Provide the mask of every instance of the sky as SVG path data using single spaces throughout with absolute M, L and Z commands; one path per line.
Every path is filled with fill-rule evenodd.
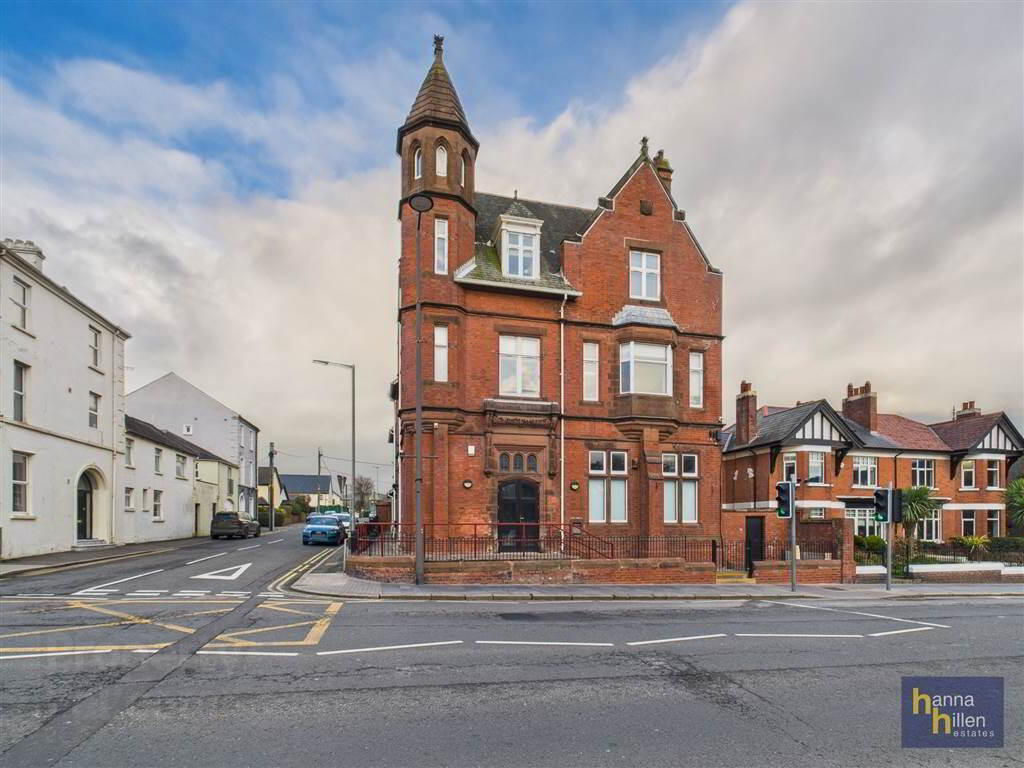
M 399 180 L 395 136 L 432 61 L 432 35 L 445 35 L 445 60 L 481 149 L 476 172 L 479 190 L 592 207 L 635 158 L 643 134 L 674 166 L 673 192 L 714 265 L 724 271 L 724 418 L 731 424 L 740 379 L 752 380 L 761 404 L 783 405 L 825 396 L 838 408 L 848 383 L 872 382 L 881 410 L 937 422 L 965 399 L 1024 424 L 1024 8 L 1020 3 L 306 3 L 296 2 L 8 3 L 0 37 L 0 236 L 35 240 L 45 251 L 47 273 L 129 332 L 126 378 L 129 391 L 172 369 L 259 425 L 262 447 L 274 439 L 284 471 L 313 473 L 320 445 L 330 470 L 347 473 L 351 422 L 347 371 L 311 365 L 314 357 L 352 363 L 357 367 L 357 455 L 361 472 L 385 485 L 391 459 L 389 381 L 394 377 Z

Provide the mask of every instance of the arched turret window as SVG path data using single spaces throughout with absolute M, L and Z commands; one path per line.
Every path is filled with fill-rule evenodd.
M 436 149 L 435 168 L 436 177 L 447 177 L 447 160 L 448 154 L 446 148 L 442 145 L 438 145 Z
M 414 155 L 414 178 L 418 179 L 422 178 L 423 172 L 423 154 L 421 148 L 416 148 Z
M 510 468 L 510 461 L 509 454 L 505 453 L 501 453 L 499 459 L 499 470 L 503 472 L 508 472 Z
M 515 454 L 513 461 L 513 471 L 522 472 L 524 468 L 524 462 L 522 454 Z
M 466 161 L 464 155 L 460 159 L 460 186 L 465 188 L 466 184 Z
M 533 473 L 537 472 L 538 468 L 537 456 L 534 454 L 529 454 L 527 457 L 527 471 Z

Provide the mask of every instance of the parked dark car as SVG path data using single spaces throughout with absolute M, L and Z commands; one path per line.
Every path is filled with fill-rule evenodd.
M 302 545 L 309 545 L 317 543 L 325 543 L 335 545 L 339 545 L 346 540 L 346 534 L 340 520 L 335 515 L 313 515 L 307 519 L 307 523 L 302 533 Z
M 257 537 L 261 534 L 260 523 L 244 512 L 218 512 L 213 517 L 211 524 L 211 540 L 224 536 L 228 538 L 240 537 L 247 538 L 251 535 Z

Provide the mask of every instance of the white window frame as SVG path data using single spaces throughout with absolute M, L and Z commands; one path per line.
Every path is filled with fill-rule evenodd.
M 656 252 L 637 250 L 629 250 L 629 298 L 644 301 L 660 301 L 661 295 L 660 254 Z M 654 295 L 649 295 L 647 278 L 653 275 L 655 279 L 655 288 Z M 633 279 L 634 274 L 639 275 L 639 293 L 634 292 Z M 654 257 L 655 265 L 651 268 L 647 262 L 649 256 Z M 634 255 L 639 257 L 639 265 L 634 264 Z
M 30 323 L 31 291 L 31 285 L 15 276 L 13 277 L 14 291 L 10 297 L 12 302 L 17 307 L 14 325 L 23 330 L 28 330 Z
M 26 516 L 31 514 L 30 477 L 30 467 L 32 455 L 28 453 L 19 451 L 11 451 L 11 510 L 14 515 Z M 23 460 L 21 464 L 24 468 L 24 475 L 23 479 L 18 479 L 15 470 L 19 458 Z M 22 498 L 21 509 L 15 502 L 17 488 L 21 488 Z
M 413 161 L 414 169 L 414 179 L 421 179 L 423 175 L 423 153 L 421 147 L 417 147 L 414 153 Z
M 99 369 L 102 361 L 102 357 L 101 353 L 102 347 L 102 331 L 90 325 L 89 327 L 90 337 L 90 341 L 89 345 L 91 362 L 90 365 L 94 368 Z
M 689 356 L 689 396 L 691 408 L 704 408 L 704 376 L 705 354 L 703 351 L 690 351 Z
M 812 508 L 808 510 L 807 515 L 808 519 L 819 520 L 824 520 L 826 517 L 826 513 L 824 508 Z
M 812 451 L 808 453 L 808 470 L 807 483 L 822 485 L 826 484 L 826 462 L 825 452 L 821 451 Z M 816 479 L 814 479 L 815 475 L 814 465 L 820 463 L 820 473 Z
M 588 482 L 588 522 L 594 524 L 628 524 L 629 494 L 628 483 L 629 459 L 627 451 L 588 451 L 588 471 L 590 476 Z M 613 507 L 613 501 L 618 489 L 621 489 L 622 508 Z M 622 457 L 622 469 L 613 469 L 616 459 Z M 599 511 L 595 510 L 594 494 L 600 495 Z M 600 464 L 600 469 L 593 466 L 596 458 Z
M 434 217 L 434 272 L 437 274 L 448 274 L 449 238 L 449 224 L 448 219 L 440 217 Z
M 854 456 L 852 459 L 852 483 L 853 487 L 872 488 L 877 487 L 877 474 L 878 464 L 877 457 L 869 456 Z M 865 478 L 868 482 L 862 482 Z
M 991 489 L 998 490 L 1002 488 L 1001 484 L 1002 472 L 1001 461 L 988 459 L 986 465 L 986 485 L 987 489 Z M 992 484 L 993 469 L 996 482 Z
M 142 512 L 149 512 L 149 488 L 142 488 L 141 509 Z
M 162 509 L 163 491 L 159 489 L 153 489 L 153 498 L 152 513 L 154 519 L 163 519 Z
M 29 372 L 30 366 L 16 360 L 13 362 L 14 370 L 12 378 L 12 390 L 13 394 L 12 413 L 12 418 L 16 421 L 24 423 L 27 422 L 27 396 Z
M 101 395 L 94 392 L 89 392 L 89 399 L 88 422 L 90 428 L 99 428 L 99 415 L 101 404 Z
M 600 370 L 600 345 L 596 342 L 583 342 L 583 400 L 590 402 L 599 402 L 600 396 L 599 376 Z
M 961 536 L 977 535 L 977 528 L 978 524 L 977 515 L 977 510 L 961 510 Z M 967 514 L 971 514 L 970 521 L 972 530 L 970 534 L 966 533 L 966 522 L 968 521 Z
M 668 477 L 674 477 L 678 476 L 678 464 L 679 458 L 677 454 L 671 453 L 662 453 L 662 475 Z
M 620 394 L 641 394 L 671 397 L 673 393 L 673 351 L 671 345 L 654 344 L 645 342 L 630 341 L 621 343 L 619 347 Z M 639 362 L 643 364 L 661 365 L 664 369 L 665 392 L 650 392 L 642 391 L 636 388 L 636 365 L 638 361 L 637 347 L 641 348 L 656 347 L 665 350 L 665 360 L 659 360 L 649 357 L 640 356 Z
M 797 453 L 783 453 L 783 463 L 782 480 L 784 481 L 789 480 L 798 481 L 798 474 Z M 787 477 L 787 468 L 790 464 L 793 468 L 792 477 Z
M 153 465 L 154 469 L 154 474 L 162 474 L 162 459 L 163 449 L 159 447 L 154 447 L 154 457 L 153 455 L 154 463 Z
M 187 457 L 182 454 L 175 454 L 175 474 L 177 479 L 187 479 Z
M 502 266 L 503 275 L 525 279 L 535 279 L 539 278 L 540 260 L 540 236 L 539 231 L 527 231 L 522 229 L 506 227 L 503 231 Z M 530 270 L 525 269 L 525 256 L 529 256 Z M 514 254 L 516 258 L 515 270 L 512 267 L 511 258 Z M 524 238 L 530 238 L 528 246 Z
M 124 508 L 126 512 L 130 512 L 134 511 L 134 488 L 129 486 L 125 486 L 124 491 Z
M 854 519 L 854 529 L 855 535 L 868 536 L 879 536 L 884 538 L 886 534 L 886 523 L 874 520 L 874 513 L 873 509 L 863 508 L 847 508 L 844 513 L 845 518 Z
M 521 336 L 516 336 L 501 334 L 499 338 L 499 393 L 504 396 L 525 397 L 539 398 L 541 389 L 541 341 L 539 337 Z M 515 387 L 510 390 L 503 388 L 502 364 L 503 359 L 513 360 L 515 367 Z M 536 360 L 536 391 L 524 389 L 524 370 L 526 366 L 526 361 Z M 515 352 L 501 352 L 502 340 L 513 340 L 515 345 Z M 537 354 L 535 355 L 523 351 L 526 340 L 536 343 Z
M 991 529 L 993 520 L 996 524 L 996 532 L 995 536 L 998 537 L 1001 529 L 1001 515 L 999 509 L 988 509 L 986 516 L 986 521 L 985 534 L 991 538 L 994 538 L 989 532 Z
M 434 326 L 434 361 L 433 380 L 436 382 L 448 382 L 449 378 L 449 329 L 448 325 L 438 324 Z
M 681 455 L 680 472 L 680 476 L 694 478 L 699 477 L 699 458 L 697 454 L 687 454 L 685 453 Z M 688 459 L 692 459 L 692 470 L 687 469 L 687 464 L 690 463 Z
M 442 144 L 438 144 L 435 149 L 435 175 L 438 177 L 447 177 L 448 163 L 448 152 L 446 147 Z
M 913 459 L 911 466 L 911 476 L 912 486 L 934 488 L 935 474 L 935 463 L 934 459 Z M 919 482 L 923 479 L 925 482 Z
M 978 488 L 977 483 L 977 468 L 976 461 L 972 459 L 964 459 L 961 463 L 961 477 L 960 490 L 975 490 Z M 967 483 L 969 474 L 970 483 Z
M 465 188 L 466 184 L 466 162 L 464 156 L 460 156 L 460 186 Z
M 919 540 L 924 541 L 938 542 L 942 540 L 941 533 L 941 511 L 937 509 L 930 511 L 929 515 L 918 521 L 916 533 Z
M 134 440 L 131 438 L 126 438 L 125 445 L 125 461 L 126 467 L 134 467 L 134 456 L 133 458 Z

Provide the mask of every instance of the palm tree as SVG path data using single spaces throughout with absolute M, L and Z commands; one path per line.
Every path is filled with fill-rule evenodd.
M 903 517 L 902 522 L 907 550 L 906 554 L 908 564 L 912 556 L 912 544 L 915 530 L 918 523 L 928 517 L 939 508 L 939 502 L 932 495 L 932 490 L 924 485 L 902 489 L 902 509 Z
M 1024 527 L 1024 474 L 1011 482 L 1004 492 L 1004 500 L 1009 519 L 1012 523 L 1014 527 Z

